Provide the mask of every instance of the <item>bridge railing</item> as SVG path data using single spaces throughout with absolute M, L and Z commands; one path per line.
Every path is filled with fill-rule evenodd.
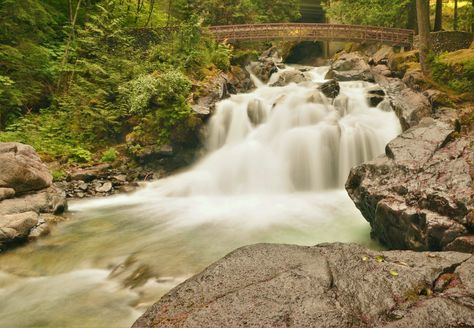
M 404 46 L 411 46 L 413 43 L 414 31 L 405 29 L 376 27 L 374 26 L 352 25 L 316 23 L 276 23 L 272 24 L 253 24 L 212 26 L 207 29 L 219 40 L 268 40 L 272 39 L 301 40 L 323 40 L 346 41 L 371 41 L 388 42 L 392 44 Z

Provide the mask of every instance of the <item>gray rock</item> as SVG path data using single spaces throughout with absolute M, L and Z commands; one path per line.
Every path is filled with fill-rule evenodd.
M 472 236 L 471 218 L 474 208 L 473 172 L 474 136 L 465 135 L 454 138 L 458 130 L 458 125 L 449 120 L 437 120 L 425 118 L 419 125 L 408 130 L 387 145 L 386 155 L 352 169 L 345 187 L 356 205 L 372 226 L 372 235 L 390 248 L 421 250 L 448 250 L 466 251 L 470 246 L 466 244 L 473 239 L 460 239 L 460 237 Z
M 238 249 L 172 290 L 135 322 L 132 328 L 159 327 L 407 327 L 421 328 L 428 327 L 451 327 L 453 323 L 465 327 L 474 325 L 474 310 L 472 306 L 474 287 L 474 259 L 472 255 L 452 252 L 440 253 L 416 253 L 408 251 L 375 252 L 353 244 L 324 244 L 312 247 L 270 244 L 259 244 Z M 442 275 L 450 272 L 457 283 L 448 284 L 432 295 L 432 287 Z
M 376 66 L 371 68 L 371 70 L 374 75 L 376 74 L 388 77 L 392 76 L 392 72 L 388 66 L 386 65 L 376 65 Z
M 16 193 L 20 193 L 44 189 L 52 185 L 52 176 L 46 166 L 41 160 L 33 148 L 30 146 L 18 143 L 0 143 L 0 188 L 7 188 L 14 189 Z
M 15 190 L 11 188 L 0 188 L 0 201 L 4 200 L 5 199 L 13 198 L 15 194 Z
M 112 183 L 109 181 L 108 181 L 103 184 L 95 188 L 96 191 L 102 193 L 107 193 L 111 191 L 113 187 Z
M 331 98 L 335 98 L 339 95 L 340 91 L 340 87 L 339 83 L 335 80 L 331 80 L 324 83 L 320 86 L 318 88 L 326 97 Z
M 401 80 L 397 78 L 391 78 L 383 76 L 379 74 L 374 75 L 376 81 L 383 89 L 390 100 L 392 108 L 393 108 L 399 119 L 402 127 L 404 131 L 417 125 L 422 118 L 430 116 L 433 112 L 432 106 L 429 100 L 425 95 L 410 88 Z
M 28 239 L 34 241 L 32 240 L 36 240 L 39 238 L 46 236 L 50 234 L 50 228 L 48 223 L 45 218 L 44 218 L 40 216 L 38 222 L 35 227 L 33 227 L 28 235 Z
M 297 84 L 303 82 L 309 81 L 311 79 L 304 73 L 298 70 L 285 70 L 278 76 L 278 80 L 274 83 L 270 85 L 273 86 L 285 86 L 291 83 L 295 83 Z
M 386 45 L 382 45 L 378 51 L 373 55 L 372 60 L 375 66 L 376 65 L 383 64 L 387 64 L 390 59 L 394 54 L 394 52 L 393 47 Z
M 65 197 L 65 193 L 54 186 L 36 193 L 23 195 L 17 198 L 7 199 L 0 202 L 0 215 L 4 215 L 27 212 L 45 213 L 62 214 L 67 208 L 67 203 Z
M 68 179 L 73 181 L 90 182 L 95 179 L 100 178 L 106 177 L 110 173 L 111 165 L 109 164 L 102 164 L 91 167 L 85 168 L 86 169 L 80 168 L 76 169 L 72 171 L 69 175 Z
M 338 81 L 352 81 L 357 80 L 370 81 L 370 82 L 374 81 L 374 77 L 371 71 L 370 67 L 367 63 L 367 60 L 368 59 L 356 52 L 346 53 L 341 55 L 337 60 L 332 63 L 331 67 L 326 76 L 326 79 L 334 79 Z
M 0 213 L 0 249 L 2 250 L 10 244 L 20 242 L 26 240 L 32 229 L 38 224 L 39 216 L 36 212 L 25 212 L 25 213 L 2 215 Z
M 417 125 L 422 118 L 432 115 L 432 107 L 427 97 L 420 93 L 416 92 L 409 88 L 405 88 L 400 92 L 395 94 L 392 98 L 392 105 L 399 119 L 402 126 L 403 130 L 406 130 Z

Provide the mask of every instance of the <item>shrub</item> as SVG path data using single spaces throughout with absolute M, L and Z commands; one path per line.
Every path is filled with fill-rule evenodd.
M 118 156 L 118 155 L 117 151 L 113 148 L 110 148 L 104 152 L 101 158 L 101 162 L 106 163 L 111 163 L 116 161 Z

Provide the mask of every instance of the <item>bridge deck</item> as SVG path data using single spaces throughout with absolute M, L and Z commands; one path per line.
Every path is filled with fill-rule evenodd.
M 214 26 L 209 27 L 209 31 L 220 41 L 225 40 L 233 41 L 240 40 L 272 40 L 276 39 L 291 40 L 308 40 L 355 41 L 376 41 L 389 43 L 395 45 L 406 46 L 410 47 L 413 43 L 414 31 L 403 29 L 356 25 L 329 24 L 319 23 L 276 23 L 272 24 L 256 24 L 236 25 Z

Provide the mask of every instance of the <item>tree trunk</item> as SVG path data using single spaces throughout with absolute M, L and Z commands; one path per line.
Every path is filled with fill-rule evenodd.
M 458 0 L 455 0 L 454 3 L 454 11 L 453 26 L 453 30 L 456 31 L 458 30 Z
M 418 31 L 417 23 L 416 10 L 416 0 L 411 0 L 408 5 L 407 7 L 408 15 L 407 28 L 410 29 L 415 30 L 416 34 Z
M 471 32 L 474 33 L 474 18 L 472 15 L 471 18 Z M 474 0 L 472 0 L 472 9 L 471 9 L 474 14 Z
M 416 6 L 419 35 L 420 64 L 424 75 L 428 76 L 429 74 L 428 59 L 428 55 L 431 49 L 430 26 L 430 18 L 429 8 L 427 5 L 428 0 L 416 0 Z
M 443 5 L 442 0 L 436 0 L 436 4 L 435 17 L 434 27 L 433 31 L 438 31 L 442 30 L 442 7 Z

